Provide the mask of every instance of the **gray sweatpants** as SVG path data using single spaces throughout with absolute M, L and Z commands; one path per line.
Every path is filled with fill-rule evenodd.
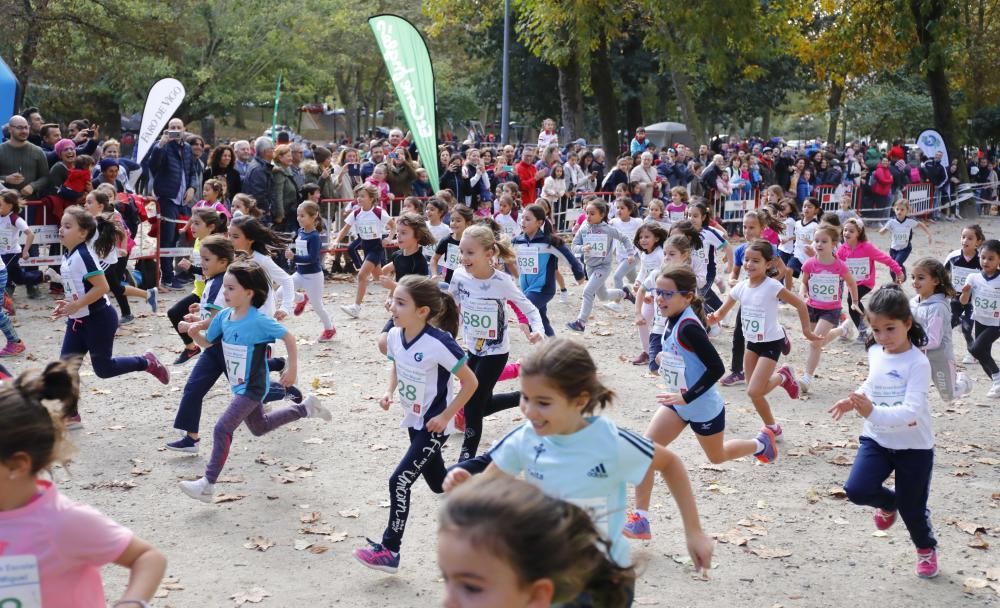
M 596 268 L 588 268 L 588 280 L 584 290 L 582 303 L 580 313 L 578 317 L 579 322 L 585 325 L 592 312 L 595 298 L 605 301 L 609 299 L 608 292 L 606 288 L 606 282 L 611 274 L 611 267 L 608 263 Z
M 939 348 L 925 352 L 932 369 L 932 381 L 937 389 L 940 396 L 946 402 L 956 399 L 959 395 L 956 394 L 956 371 L 954 355 L 950 348 Z

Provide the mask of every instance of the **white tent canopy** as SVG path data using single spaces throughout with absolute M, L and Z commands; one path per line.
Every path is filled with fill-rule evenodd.
M 688 131 L 685 124 L 673 122 L 660 122 L 645 127 L 647 138 L 659 147 L 668 147 L 680 143 L 690 147 L 694 147 L 694 139 Z

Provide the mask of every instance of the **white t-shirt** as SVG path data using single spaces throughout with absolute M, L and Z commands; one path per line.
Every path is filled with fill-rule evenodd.
M 450 227 L 446 224 L 442 222 L 435 226 L 428 223 L 428 227 L 435 240 L 435 244 L 424 246 L 423 249 L 424 256 L 429 259 L 435 255 L 435 249 L 438 242 L 452 234 Z M 436 269 L 431 269 L 432 273 Z
M 361 240 L 381 240 L 382 236 L 385 232 L 385 226 L 389 219 L 388 214 L 380 209 L 374 207 L 366 211 L 359 207 L 350 212 L 345 221 L 346 224 L 352 226 L 354 231 Z
M 909 449 L 930 449 L 934 447 L 934 436 L 928 400 L 931 372 L 930 364 L 925 354 L 914 346 L 899 354 L 887 354 L 880 345 L 876 344 L 868 350 L 869 364 L 869 375 L 858 391 L 864 394 L 872 401 L 874 408 L 871 414 L 865 421 L 862 435 L 871 438 L 883 447 L 896 450 Z
M 1000 274 L 988 280 L 981 271 L 969 275 L 966 280 L 966 285 L 972 286 L 972 295 L 970 301 L 973 306 L 973 319 L 981 324 L 995 327 L 1000 325 Z
M 804 263 L 809 257 L 804 248 L 812 243 L 815 233 L 819 226 L 818 220 L 814 219 L 808 223 L 804 224 L 802 219 L 795 222 L 795 234 L 794 255 L 799 261 Z
M 5 216 L 0 217 L 0 254 L 20 254 L 21 250 L 20 237 L 22 233 L 30 228 L 24 219 L 12 213 Z M 13 222 L 12 223 L 12 218 L 16 218 Z
M 631 242 L 634 238 L 636 232 L 643 223 L 642 219 L 634 218 L 630 218 L 627 222 L 615 217 L 608 223 Z M 619 243 L 615 246 L 617 253 L 617 257 L 619 261 L 623 261 L 630 255 L 636 252 L 631 248 L 623 248 Z
M 795 242 L 794 238 L 795 234 L 796 219 L 790 217 L 784 218 L 784 224 L 785 228 L 781 237 L 778 248 L 780 252 L 791 253 L 794 251 Z M 783 240 L 791 238 L 786 242 Z
M 400 404 L 404 414 L 400 428 L 422 429 L 426 421 L 442 413 L 452 399 L 453 385 L 450 376 L 458 371 L 466 362 L 468 357 L 451 335 L 437 328 L 428 325 L 411 343 L 407 344 L 402 329 L 398 327 L 391 328 L 387 336 L 387 356 L 394 363 L 397 381 L 395 400 Z M 445 431 L 445 435 L 454 432 L 453 419 Z
M 472 276 L 462 267 L 454 271 L 448 292 L 454 297 L 460 308 L 461 329 L 463 341 L 470 354 L 481 356 L 509 353 L 509 338 L 507 310 L 507 300 L 512 301 L 528 318 L 532 331 L 543 333 L 543 323 L 537 309 L 527 298 L 509 275 L 496 270 L 490 277 L 482 281 Z
M 494 219 L 500 227 L 503 234 L 505 234 L 512 238 L 520 234 L 522 230 L 519 222 L 513 219 L 510 214 L 501 214 L 499 213 L 495 215 Z
M 781 283 L 774 279 L 767 277 L 757 287 L 751 286 L 750 279 L 746 279 L 738 283 L 730 293 L 731 297 L 740 303 L 740 314 L 745 341 L 756 343 L 769 342 L 780 340 L 784 337 L 784 332 L 778 320 L 778 294 L 784 287 Z
M 902 221 L 895 217 L 891 217 L 883 226 L 888 229 L 891 236 L 891 242 L 890 249 L 899 251 L 905 249 L 910 243 L 913 229 L 920 223 L 909 216 Z

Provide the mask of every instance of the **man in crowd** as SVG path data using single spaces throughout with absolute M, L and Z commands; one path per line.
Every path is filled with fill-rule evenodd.
M 256 156 L 250 164 L 246 177 L 243 181 L 243 191 L 255 199 L 257 205 L 264 213 L 262 220 L 268 227 L 272 224 L 274 212 L 273 175 L 274 166 L 272 162 L 274 155 L 274 145 L 271 139 L 262 135 L 255 140 L 255 150 Z
M 371 176 L 374 169 L 377 165 L 384 162 L 385 152 L 382 140 L 376 140 L 371 143 L 369 160 L 364 163 L 361 168 L 361 175 L 364 180 Z
M 185 126 L 180 118 L 172 118 L 160 139 L 153 147 L 149 156 L 148 166 L 153 179 L 153 191 L 158 200 L 160 209 L 160 247 L 171 248 L 177 245 L 179 235 L 177 221 L 187 205 L 194 200 L 195 192 L 193 185 L 200 181 L 201 176 L 196 175 L 196 164 L 191 146 L 185 140 Z M 184 288 L 184 283 L 175 277 L 173 265 L 174 258 L 162 257 L 161 262 L 162 283 L 172 289 Z
M 640 126 L 636 129 L 634 138 L 631 140 L 630 147 L 630 154 L 633 155 L 646 151 L 649 147 L 653 145 L 646 137 L 645 128 Z
M 11 117 L 7 126 L 11 138 L 0 146 L 0 176 L 3 180 L 4 187 L 19 191 L 25 199 L 37 198 L 44 190 L 48 181 L 49 166 L 44 153 L 41 148 L 29 142 L 30 126 L 24 116 L 16 115 Z
M 303 186 L 305 182 L 305 177 L 301 169 L 301 164 L 304 159 L 305 146 L 300 142 L 295 142 L 290 144 L 292 163 L 289 168 L 291 169 L 293 179 L 296 185 L 296 189 L 301 192 Z
M 30 130 L 28 141 L 37 146 L 41 146 L 42 137 L 41 133 L 41 129 L 44 123 L 42 116 L 38 108 L 30 107 L 22 112 L 21 116 L 27 120 L 29 124 Z
M 238 140 L 234 145 L 234 150 L 236 157 L 236 162 L 235 167 L 240 175 L 241 181 L 245 181 L 253 156 L 253 149 L 248 140 Z

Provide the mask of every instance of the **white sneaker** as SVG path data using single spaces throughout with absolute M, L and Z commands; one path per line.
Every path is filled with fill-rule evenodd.
M 607 301 L 602 303 L 604 307 L 614 312 L 619 313 L 621 312 L 622 308 L 620 304 L 616 302 L 612 301 Z
M 800 392 L 804 394 L 808 393 L 811 385 L 812 378 L 809 376 L 800 376 L 797 381 L 800 389 Z
M 842 322 L 839 327 L 842 331 L 841 340 L 850 342 L 858 338 L 859 333 L 852 320 L 849 318 Z
M 987 392 L 987 397 L 996 398 L 1000 398 L 1000 374 L 998 374 L 993 380 L 991 389 Z
M 965 397 L 971 393 L 973 388 L 973 381 L 967 374 L 960 372 L 956 374 L 956 391 L 958 396 Z
M 306 409 L 308 418 L 320 418 L 328 422 L 332 420 L 332 415 L 330 411 L 322 405 L 319 399 L 314 394 L 308 394 L 304 399 L 302 404 Z
M 561 290 L 559 295 L 559 299 L 560 303 L 564 304 L 568 304 L 569 303 L 568 296 L 568 290 Z
M 192 481 L 181 481 L 180 486 L 183 492 L 190 497 L 206 503 L 210 503 L 214 496 L 214 484 L 209 483 L 205 477 Z
M 357 319 L 360 315 L 361 309 L 360 305 L 356 304 L 352 304 L 348 305 L 340 305 L 341 310 L 351 317 Z
M 962 365 L 972 365 L 978 362 L 970 353 L 966 353 L 962 360 Z

